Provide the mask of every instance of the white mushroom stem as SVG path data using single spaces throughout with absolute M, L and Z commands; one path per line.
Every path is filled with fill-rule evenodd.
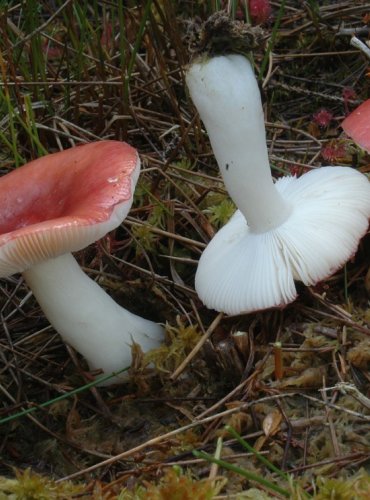
M 85 357 L 91 369 L 102 369 L 104 374 L 109 374 L 123 369 L 131 364 L 131 346 L 133 342 L 138 343 L 144 352 L 159 346 L 164 336 L 163 328 L 157 324 L 133 314 L 116 304 L 106 292 L 83 272 L 74 258 L 71 254 L 66 254 L 37 265 L 23 273 L 24 278 L 33 292 L 43 311 L 50 322 L 66 342 L 72 346 Z M 106 385 L 117 382 L 122 381 L 122 377 L 118 376 L 105 382 Z
M 229 194 L 248 222 L 251 232 L 261 233 L 277 227 L 287 220 L 292 210 L 290 204 L 284 200 L 274 185 L 271 174 L 266 143 L 264 120 L 260 94 L 252 66 L 246 58 L 240 55 L 230 55 L 210 58 L 193 63 L 188 70 L 186 78 L 191 97 L 207 130 L 215 156 Z

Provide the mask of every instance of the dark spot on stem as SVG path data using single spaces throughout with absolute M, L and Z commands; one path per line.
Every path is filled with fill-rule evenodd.
M 230 169 L 229 168 L 229 164 L 227 162 L 225 166 L 226 170 Z

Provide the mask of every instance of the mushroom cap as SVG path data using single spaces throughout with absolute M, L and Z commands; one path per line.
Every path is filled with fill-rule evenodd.
M 39 158 L 0 178 L 0 277 L 5 277 L 17 272 L 22 272 L 41 262 L 68 252 L 78 251 L 100 238 L 119 225 L 126 216 L 132 204 L 134 188 L 138 178 L 140 167 L 140 161 L 136 150 L 126 143 L 115 141 L 101 141 L 79 146 Z
M 278 227 L 267 232 L 255 233 L 250 230 L 244 217 L 238 210 L 224 227 L 213 237 L 200 258 L 195 280 L 195 288 L 200 298 L 207 307 L 230 314 L 240 314 L 272 307 L 283 307 L 294 300 L 297 295 L 294 280 L 298 280 L 307 285 L 313 285 L 334 273 L 355 253 L 360 239 L 367 230 L 370 213 L 370 184 L 366 177 L 350 167 L 321 167 L 299 177 L 284 177 L 278 180 L 275 185 L 278 191 L 293 207 L 290 217 Z
M 341 125 L 346 134 L 356 143 L 364 149 L 370 152 L 370 99 L 368 99 L 359 106 L 350 114 L 345 118 Z

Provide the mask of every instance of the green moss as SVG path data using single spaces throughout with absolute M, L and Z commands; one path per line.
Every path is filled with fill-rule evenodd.
M 213 485 L 214 482 L 208 479 L 196 480 L 187 474 L 183 474 L 182 469 L 177 466 L 167 470 L 157 485 L 147 483 L 138 487 L 132 492 L 126 489 L 122 491 L 117 500 L 196 500 L 209 500 L 213 499 L 220 489 L 220 485 Z
M 363 470 L 360 470 L 356 475 L 350 478 L 329 478 L 319 477 L 317 481 L 318 489 L 318 493 L 314 496 L 315 500 L 364 500 L 369 498 L 370 488 L 370 475 Z
M 200 341 L 201 335 L 197 328 L 193 325 L 187 326 L 184 325 L 178 317 L 178 325 L 175 327 L 167 326 L 166 331 L 167 342 L 159 347 L 145 354 L 145 363 L 153 363 L 160 372 L 169 373 L 176 369 L 195 346 Z
M 23 471 L 15 470 L 15 479 L 9 479 L 4 477 L 0 477 L 0 500 L 41 500 L 66 499 L 82 492 L 82 486 L 73 484 L 68 481 L 57 483 L 53 480 L 32 472 L 29 468 Z

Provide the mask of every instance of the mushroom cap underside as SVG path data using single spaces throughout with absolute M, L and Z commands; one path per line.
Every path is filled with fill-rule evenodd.
M 290 217 L 277 228 L 263 233 L 251 232 L 243 215 L 238 210 L 230 220 L 213 238 L 203 253 L 199 262 L 195 280 L 195 287 L 200 298 L 207 307 L 230 314 L 240 314 L 273 307 L 282 307 L 294 300 L 297 295 L 294 281 L 298 280 L 307 285 L 313 285 L 334 273 L 355 253 L 360 239 L 366 232 L 370 215 L 370 183 L 364 175 L 348 167 L 324 167 L 310 171 L 301 177 L 282 177 L 275 184 L 278 191 L 293 207 Z
M 117 141 L 100 141 L 75 147 L 67 150 L 42 157 L 23 166 L 0 178 L 0 277 L 23 271 L 42 261 L 73 251 L 77 251 L 97 240 L 119 225 L 126 216 L 132 204 L 134 188 L 139 174 L 140 164 L 137 151 L 128 144 Z

